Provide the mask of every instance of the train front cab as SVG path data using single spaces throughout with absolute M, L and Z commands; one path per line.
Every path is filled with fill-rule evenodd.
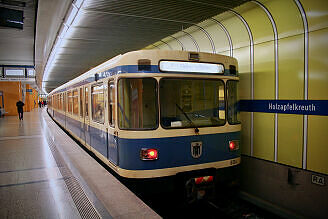
M 175 189 L 179 188 L 185 190 L 189 200 L 193 200 L 204 196 L 206 190 L 213 190 L 214 184 L 225 185 L 238 185 L 238 170 L 240 159 L 240 132 L 241 126 L 239 121 L 238 102 L 238 77 L 234 75 L 216 77 L 193 74 L 161 74 L 149 76 L 132 77 L 128 75 L 121 75 L 117 82 L 118 96 L 118 125 L 120 130 L 118 139 L 119 151 L 119 164 L 121 172 L 129 178 L 145 178 L 138 180 L 145 184 L 154 186 L 153 191 L 159 191 L 155 188 L 171 188 Z M 151 154 L 146 154 L 149 149 Z M 140 157 L 134 156 L 140 153 Z

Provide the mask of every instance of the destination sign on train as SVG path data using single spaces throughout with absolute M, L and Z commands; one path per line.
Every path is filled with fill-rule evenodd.
M 224 67 L 222 64 L 206 63 L 185 62 L 180 61 L 160 61 L 159 66 L 159 67 L 161 71 L 172 72 L 183 72 L 202 73 L 208 73 L 213 74 L 224 73 Z

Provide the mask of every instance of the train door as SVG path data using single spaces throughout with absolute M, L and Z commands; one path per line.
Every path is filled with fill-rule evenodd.
M 90 115 L 89 107 L 90 103 L 89 105 L 89 87 L 84 87 L 83 92 L 84 93 L 83 98 L 83 107 L 82 107 L 84 112 L 83 115 L 83 134 L 84 132 L 83 138 L 84 142 L 83 142 L 86 146 L 88 148 L 91 150 L 90 144 L 91 146 L 90 139 L 90 130 L 89 132 L 90 124 L 90 118 L 89 113 Z
M 116 165 L 118 164 L 118 131 L 116 126 L 115 128 L 115 117 L 116 119 L 115 110 L 115 102 L 116 104 L 115 95 L 115 83 L 113 80 L 108 82 L 108 126 L 109 124 L 108 133 L 108 157 L 109 161 L 110 161 Z

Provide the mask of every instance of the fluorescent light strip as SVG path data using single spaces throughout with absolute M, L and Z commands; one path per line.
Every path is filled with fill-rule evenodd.
M 64 88 L 74 84 L 80 81 L 82 81 L 90 77 L 92 77 L 96 74 L 111 68 L 118 62 L 122 55 L 120 54 L 113 58 L 93 68 L 68 82 L 56 88 L 52 91 L 50 93 L 56 92 L 56 91 Z
M 55 42 L 51 52 L 48 58 L 44 72 L 42 81 L 42 89 L 46 94 L 44 87 L 45 89 L 46 81 L 48 80 L 50 71 L 52 67 L 52 64 L 56 57 L 56 55 L 69 29 L 73 24 L 75 19 L 83 6 L 84 0 L 76 0 L 76 1 L 72 3 L 71 7 L 69 10 L 65 20 L 62 24 Z

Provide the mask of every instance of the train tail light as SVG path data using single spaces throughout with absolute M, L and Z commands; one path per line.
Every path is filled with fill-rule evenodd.
M 151 149 L 143 148 L 142 150 L 141 148 L 140 155 L 140 159 L 143 160 L 154 160 L 158 159 L 158 153 L 157 149 Z
M 229 147 L 230 151 L 234 151 L 239 150 L 239 141 L 237 140 L 232 140 L 234 141 L 229 141 Z

